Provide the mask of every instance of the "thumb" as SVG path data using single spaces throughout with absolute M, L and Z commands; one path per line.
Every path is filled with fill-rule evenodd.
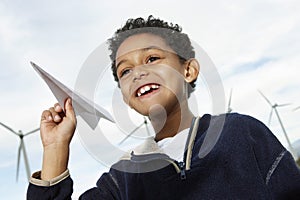
M 75 112 L 73 107 L 71 98 L 68 98 L 65 104 L 65 111 L 66 117 L 71 119 L 72 121 L 76 122 L 76 117 Z

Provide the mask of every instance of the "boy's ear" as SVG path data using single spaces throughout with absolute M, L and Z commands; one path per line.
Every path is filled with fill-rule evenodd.
M 186 81 L 186 82 L 190 83 L 197 79 L 200 69 L 200 66 L 198 62 L 195 58 L 190 58 L 192 59 L 187 60 L 185 64 L 184 77 L 184 78 Z

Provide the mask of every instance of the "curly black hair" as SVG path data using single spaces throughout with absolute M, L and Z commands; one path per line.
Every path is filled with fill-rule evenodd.
M 112 38 L 108 39 L 109 49 L 111 51 L 110 58 L 112 62 L 111 67 L 115 81 L 119 83 L 118 80 L 115 63 L 116 55 L 118 49 L 122 42 L 129 37 L 137 34 L 146 33 L 150 33 L 159 36 L 164 39 L 167 44 L 175 51 L 179 58 L 181 63 L 183 63 L 191 58 L 195 58 L 195 54 L 194 49 L 189 38 L 187 34 L 182 33 L 182 28 L 177 24 L 169 23 L 154 17 L 151 14 L 146 20 L 140 17 L 135 19 L 128 19 L 125 25 L 119 29 L 115 32 Z M 193 91 L 195 87 L 195 81 L 189 84 L 191 85 L 189 93 Z

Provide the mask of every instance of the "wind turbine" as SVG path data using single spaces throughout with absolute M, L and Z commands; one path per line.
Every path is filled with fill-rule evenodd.
M 231 88 L 230 93 L 227 109 L 227 113 L 231 113 L 233 109 L 231 107 L 232 91 L 232 90 Z
M 148 135 L 149 136 L 150 136 L 150 132 L 148 126 L 148 122 L 146 118 L 147 117 L 144 117 L 144 121 L 137 127 L 130 132 L 123 140 L 119 142 L 119 146 L 120 145 L 126 140 L 134 133 L 144 125 L 145 125 Z
M 297 160 L 297 156 L 298 157 L 289 139 L 286 131 L 284 127 L 281 119 L 278 112 L 277 107 L 281 107 L 285 106 L 290 105 L 290 103 L 284 104 L 276 104 L 278 103 L 272 104 L 269 100 L 261 91 L 258 91 L 261 95 L 267 102 L 271 107 L 271 111 L 269 117 L 269 125 L 270 123 L 270 122 L 273 112 L 274 111 L 278 119 L 280 125 L 287 141 L 288 145 L 292 155 L 293 155 L 294 159 Z
M 18 132 L 15 131 L 11 128 L 4 124 L 0 122 L 0 126 L 1 125 L 5 128 L 10 131 L 14 134 L 20 138 L 20 142 L 18 150 L 17 165 L 16 177 L 16 181 L 18 181 L 19 172 L 20 158 L 22 152 L 23 154 L 25 165 L 26 170 L 28 181 L 30 177 L 30 171 L 28 159 L 26 151 L 25 146 L 23 139 L 24 137 L 29 135 L 39 130 L 39 128 L 35 129 L 24 134 L 20 129 Z

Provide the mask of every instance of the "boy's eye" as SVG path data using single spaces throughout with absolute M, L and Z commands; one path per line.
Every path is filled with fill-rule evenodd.
M 146 64 L 151 63 L 161 58 L 156 56 L 155 56 L 151 56 L 147 58 L 146 63 Z
M 126 75 L 131 72 L 131 69 L 127 68 L 125 69 L 123 69 L 120 73 L 120 78 L 124 76 L 125 75 Z

